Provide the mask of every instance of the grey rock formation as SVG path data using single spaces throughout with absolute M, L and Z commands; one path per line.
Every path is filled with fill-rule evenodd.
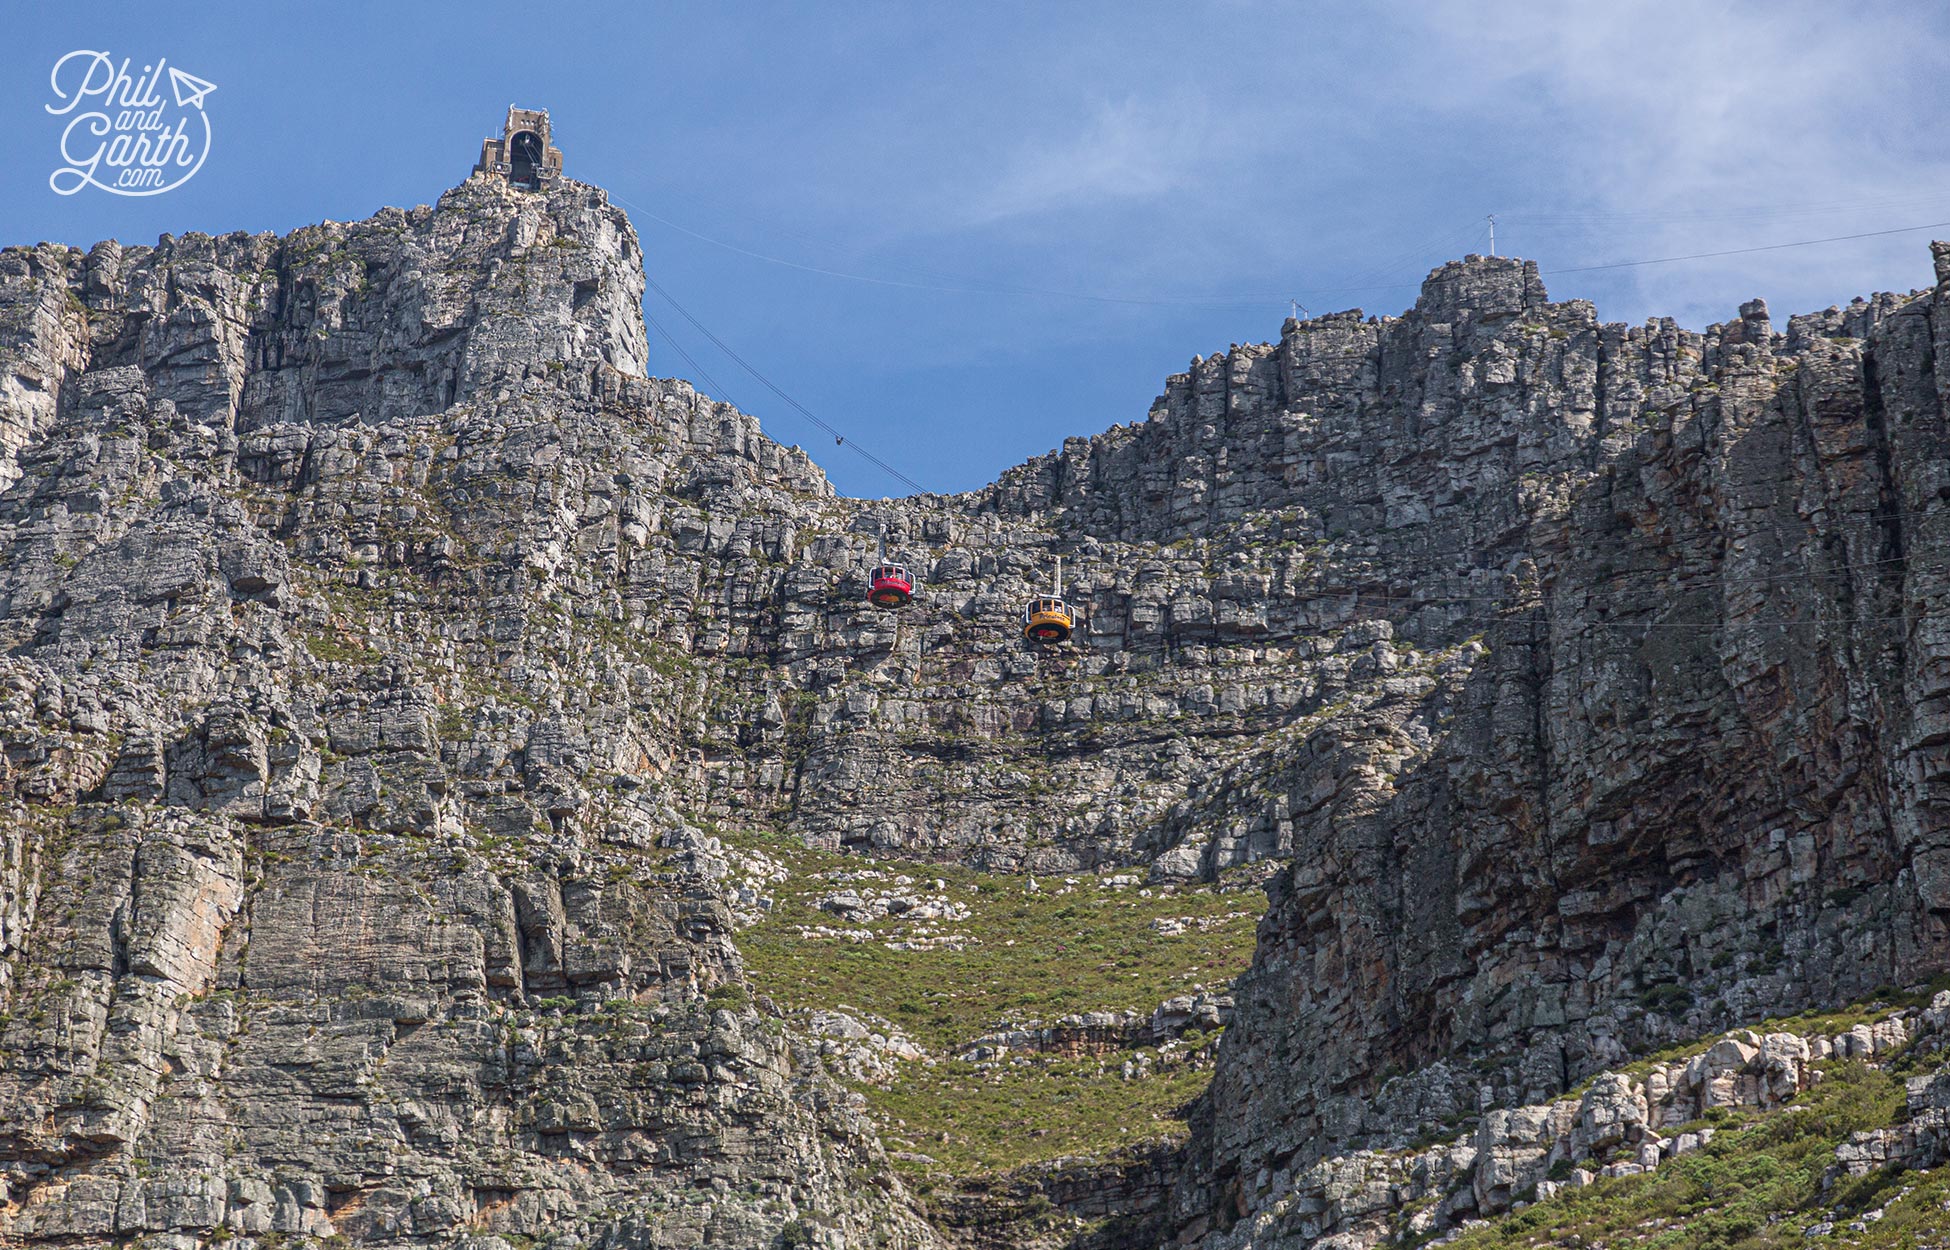
M 1950 895 L 1944 894 L 1946 634 L 1946 389 L 1933 370 L 1950 327 L 1950 251 L 1938 246 L 1938 288 L 1795 319 L 1778 335 L 1758 301 L 1707 334 L 1600 326 L 1584 304 L 1544 305 L 1512 261 L 1455 265 L 1430 283 L 1478 284 L 1381 330 L 1373 384 L 1355 391 L 1381 427 L 1420 412 L 1441 423 L 1422 455 L 1439 463 L 1460 445 L 1491 449 L 1498 429 L 1519 451 L 1507 529 L 1477 530 L 1461 563 L 1501 546 L 1509 587 L 1481 612 L 1487 653 L 1473 668 L 1442 740 L 1369 815 L 1331 825 L 1277 883 L 1178 1198 L 1179 1237 L 1193 1241 L 1257 1209 L 1260 1178 L 1364 1146 L 1390 1144 L 1458 1113 L 1533 1103 L 1632 1050 L 1942 971 L 1950 952 Z M 1413 519 L 1389 544 L 1416 551 L 1427 523 Z M 1393 612 L 1413 627 L 1426 600 L 1413 595 Z M 1470 509 L 1439 528 L 1468 530 Z
M 1192 363 L 1140 423 L 1068 443 L 970 496 L 839 500 L 809 458 L 683 382 L 647 378 L 636 237 L 598 190 L 568 181 L 531 195 L 483 179 L 427 207 L 293 233 L 0 252 L 0 920 L 0 1236 L 32 1244 L 339 1234 L 374 1245 L 565 1234 L 601 1246 L 934 1243 L 858 1112 L 799 1023 L 748 1002 L 734 930 L 763 908 L 764 866 L 735 862 L 692 821 L 782 827 L 823 845 L 1048 873 L 1116 866 L 1164 880 L 1279 863 L 1254 968 L 1236 989 L 1214 1083 L 1182 1161 L 1147 1156 L 1113 1183 L 1180 1244 L 1233 1245 L 1276 1213 L 1273 1183 L 1482 1114 L 1519 1173 L 1532 1108 L 1634 1051 L 1943 969 L 1950 951 L 1950 673 L 1945 285 L 1772 324 L 1763 305 L 1708 331 L 1603 325 L 1587 303 L 1550 304 L 1532 265 L 1477 257 L 1439 268 L 1402 318 L 1333 314 Z M 1012 615 L 1062 554 L 1083 621 L 1071 647 L 1028 649 Z M 922 584 L 898 617 L 866 606 L 863 573 L 880 527 Z M 834 893 L 830 913 L 937 905 L 919 886 Z M 1083 1020 L 1053 1044 L 1108 1044 L 1141 1022 Z M 1591 1106 L 1592 1133 L 1632 1123 L 1624 1095 Z M 1061 1205 L 1115 1215 L 1086 1185 Z
M 1221 1029 L 1230 1019 L 1234 1004 L 1230 996 L 1202 993 L 1169 998 L 1148 1015 L 1130 1011 L 1098 1011 L 1063 1017 L 1051 1024 L 1032 1023 L 975 1038 L 958 1057 L 981 1062 L 1012 1052 L 1055 1054 L 1070 1056 L 1105 1054 L 1168 1043 L 1192 1033 Z
M 749 1005 L 716 843 L 680 823 L 650 783 L 680 752 L 672 727 L 706 692 L 686 660 L 609 619 L 564 629 L 579 584 L 655 598 L 673 584 L 660 560 L 628 571 L 616 552 L 644 546 L 668 499 L 631 483 L 673 472 L 693 419 L 715 441 L 728 421 L 681 386 L 646 382 L 639 257 L 631 227 L 597 190 L 567 183 L 541 198 L 477 181 L 428 208 L 273 237 L 166 238 L 155 248 L 40 249 L 0 255 L 8 389 L 0 420 L 0 612 L 5 853 L 0 868 L 0 1238 L 9 1244 L 256 1243 L 341 1236 L 361 1244 L 513 1245 L 542 1235 L 596 1246 L 932 1244 L 857 1106 L 780 1016 Z M 802 456 L 758 445 L 749 418 L 737 419 L 753 455 L 713 461 L 798 486 L 818 480 Z
M 1941 1046 L 1945 1012 L 1906 1012 L 1834 1037 L 1745 1031 L 1719 1039 L 1687 1059 L 1658 1066 L 1640 1078 L 1616 1072 L 1598 1075 L 1578 1097 L 1486 1113 L 1473 1132 L 1433 1146 L 1402 1151 L 1356 1151 L 1264 1177 L 1262 1198 L 1248 1219 L 1204 1240 L 1213 1250 L 1329 1244 L 1354 1250 L 1390 1241 L 1440 1234 L 1606 1178 L 1640 1175 L 1711 1143 L 1717 1129 L 1698 1124 L 1705 1115 L 1741 1108 L 1773 1113 L 1823 1077 L 1819 1063 L 1837 1057 L 1884 1065 L 1914 1043 Z M 1894 1162 L 1926 1167 L 1942 1162 L 1944 1116 L 1928 1114 L 1933 1100 L 1950 1091 L 1950 1072 L 1909 1082 L 1910 1125 L 1858 1135 L 1839 1149 L 1835 1173 L 1859 1175 Z
M 1950 1163 L 1950 1064 L 1906 1081 L 1904 1119 L 1900 1125 L 1855 1133 L 1836 1150 L 1837 1160 L 1827 1179 L 1830 1183 L 1841 1177 L 1859 1177 L 1883 1169 L 1927 1170 Z M 1922 1028 L 1940 1042 L 1944 1033 L 1950 1030 L 1950 992 L 1937 995 L 1930 1009 L 1923 1013 Z M 1860 1054 L 1864 1040 L 1858 1036 L 1850 1038 L 1849 1052 Z

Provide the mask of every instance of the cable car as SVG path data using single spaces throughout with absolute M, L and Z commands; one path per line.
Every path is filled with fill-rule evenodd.
M 898 609 L 906 606 L 910 601 L 913 590 L 913 581 L 904 565 L 883 563 L 872 570 L 868 598 L 873 605 L 885 609 Z
M 896 610 L 909 605 L 913 592 L 913 580 L 905 565 L 886 560 L 885 539 L 885 525 L 883 521 L 879 541 L 879 563 L 870 572 L 868 599 L 877 608 Z
M 1022 610 L 1023 635 L 1026 640 L 1047 644 L 1063 642 L 1071 636 L 1075 625 L 1074 613 L 1061 597 L 1061 560 L 1058 556 L 1056 564 L 1056 576 L 1053 594 L 1032 599 Z

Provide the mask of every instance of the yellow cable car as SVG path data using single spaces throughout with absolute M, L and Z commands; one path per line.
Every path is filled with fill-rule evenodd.
M 1023 635 L 1026 640 L 1046 644 L 1063 642 L 1071 636 L 1075 625 L 1074 613 L 1061 597 L 1061 560 L 1057 557 L 1054 594 L 1033 599 L 1025 607 L 1022 614 Z
M 1025 607 L 1023 614 L 1024 637 L 1029 640 L 1044 643 L 1058 643 L 1069 638 L 1074 627 L 1074 616 L 1062 598 L 1046 597 L 1034 600 Z

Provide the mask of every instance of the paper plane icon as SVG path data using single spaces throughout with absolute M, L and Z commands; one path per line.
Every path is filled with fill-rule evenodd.
M 217 89 L 214 84 L 171 66 L 169 72 L 177 104 L 181 107 L 194 107 L 201 109 L 206 95 Z

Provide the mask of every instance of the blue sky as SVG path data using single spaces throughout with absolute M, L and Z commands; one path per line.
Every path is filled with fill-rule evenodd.
M 18 155 L 0 214 L 0 242 L 150 242 L 162 231 L 276 230 L 430 201 L 461 179 L 510 102 L 550 108 L 569 176 L 605 186 L 633 213 L 653 276 L 741 355 L 829 422 L 933 490 L 969 489 L 1067 437 L 1142 418 L 1165 378 L 1195 355 L 1276 336 L 1291 297 L 1313 310 L 1401 311 L 1431 266 L 1485 246 L 1484 214 L 1497 213 L 1499 251 L 1538 259 L 1554 298 L 1591 298 L 1608 321 L 1667 314 L 1699 327 L 1762 295 L 1778 316 L 1929 281 L 1928 230 L 1685 263 L 1548 275 L 1558 269 L 1950 222 L 1950 152 L 1946 150 L 1950 9 L 1915 3 L 1518 2 L 1049 4 L 737 4 L 242 4 L 17 6 L 0 57 L 0 99 Z M 45 114 L 52 63 L 78 47 L 170 62 L 219 85 L 206 103 L 215 136 L 208 164 L 186 186 L 145 200 L 48 189 L 62 120 Z M 901 493 L 903 488 L 805 423 L 653 296 L 648 308 L 716 380 L 714 390 L 758 414 L 774 437 L 807 446 L 847 494 Z M 652 332 L 653 372 L 694 372 Z

